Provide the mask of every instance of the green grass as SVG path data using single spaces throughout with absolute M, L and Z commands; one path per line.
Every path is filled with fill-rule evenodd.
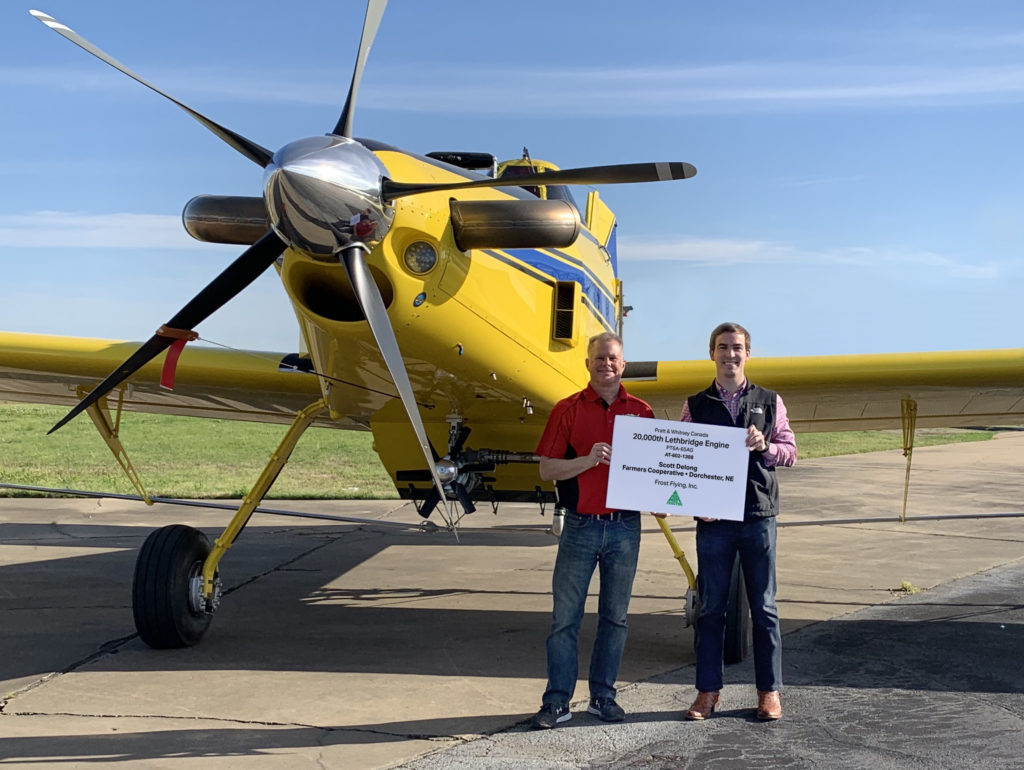
M 151 494 L 161 497 L 192 498 L 241 498 L 247 493 L 286 432 L 286 426 L 207 419 L 171 417 L 131 413 L 122 417 L 121 437 L 129 457 Z M 45 433 L 67 410 L 57 406 L 0 405 L 0 481 L 14 484 L 136 494 L 89 419 L 82 415 L 49 437 Z M 372 435 L 367 433 L 313 427 L 307 431 L 267 497 L 271 499 L 396 499 L 398 495 L 372 447 Z M 854 431 L 838 433 L 810 433 L 797 436 L 801 459 L 902 448 L 900 431 Z M 915 446 L 990 439 L 993 434 L 987 431 L 921 430 L 916 437 Z M 16 496 L 24 493 L 0 489 L 0 496 Z
M 286 432 L 287 426 L 220 420 L 174 417 L 133 413 L 122 415 L 120 435 L 126 451 L 148 491 L 155 496 L 189 498 L 241 498 L 248 492 Z M 0 406 L 0 481 L 17 484 L 132 494 L 136 493 L 89 418 L 82 415 L 48 437 L 45 432 L 67 411 L 62 407 L 5 405 Z M 267 497 L 279 499 L 370 499 L 397 498 L 396 491 L 372 447 L 371 433 L 311 427 L 302 438 Z M 18 495 L 17 491 L 0 489 L 0 495 Z
M 799 457 L 803 459 L 898 449 L 903 450 L 902 431 L 896 430 L 878 430 L 876 431 L 851 431 L 820 433 L 804 433 L 797 436 Z M 920 429 L 915 433 L 914 448 L 951 443 L 989 440 L 996 434 L 990 431 L 955 429 Z

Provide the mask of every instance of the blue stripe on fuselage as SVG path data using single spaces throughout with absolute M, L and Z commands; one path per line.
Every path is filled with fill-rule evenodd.
M 559 281 L 574 281 L 580 284 L 583 302 L 590 306 L 598 318 L 609 331 L 615 328 L 615 311 L 611 292 L 576 258 L 554 249 L 549 250 L 573 264 L 568 264 L 538 249 L 505 249 L 505 253 L 547 275 L 543 275 L 522 268 L 524 267 L 503 257 L 503 253 L 495 250 L 484 250 L 485 253 L 520 270 L 530 276 L 550 284 L 548 275 Z

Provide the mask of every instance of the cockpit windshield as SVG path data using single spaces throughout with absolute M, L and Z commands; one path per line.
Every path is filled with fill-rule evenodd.
M 528 165 L 516 165 L 508 164 L 501 173 L 501 178 L 512 178 L 530 175 L 536 173 L 536 169 Z M 540 186 L 532 185 L 523 185 L 523 189 L 538 197 L 542 197 Z
M 580 211 L 569 186 L 563 185 L 522 185 L 520 188 L 542 199 L 555 200 L 564 200 Z M 526 163 L 507 162 L 501 165 L 500 178 L 515 178 L 545 172 L 550 170 L 554 171 L 558 168 L 541 161 L 534 161 Z

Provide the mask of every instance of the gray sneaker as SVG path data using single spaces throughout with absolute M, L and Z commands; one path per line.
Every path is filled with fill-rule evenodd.
M 616 702 L 613 698 L 591 698 L 587 711 L 591 714 L 606 722 L 622 722 L 625 718 L 625 712 Z
M 555 727 L 559 724 L 568 721 L 573 717 L 567 705 L 548 704 L 544 704 L 532 720 L 533 727 L 537 729 L 550 729 Z

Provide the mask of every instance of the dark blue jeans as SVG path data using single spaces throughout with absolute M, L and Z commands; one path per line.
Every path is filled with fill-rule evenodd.
M 713 692 L 722 689 L 724 640 L 730 580 L 735 554 L 739 552 L 751 614 L 756 687 L 760 691 L 782 690 L 781 651 L 781 634 L 776 604 L 776 521 L 774 517 L 763 518 L 751 518 L 741 522 L 720 520 L 712 522 L 698 521 L 696 539 L 698 563 L 698 587 L 700 610 L 697 622 L 696 667 L 696 688 L 702 692 Z
M 589 515 L 567 512 L 559 542 L 552 580 L 553 616 L 551 631 L 546 641 L 548 682 L 542 701 L 546 704 L 569 705 L 578 677 L 578 634 L 589 586 L 595 567 L 599 567 L 600 581 L 597 632 L 590 660 L 589 680 L 590 698 L 615 698 L 615 684 L 627 634 L 627 611 L 636 570 L 640 540 L 640 513 L 626 513 L 616 520 L 601 520 Z

